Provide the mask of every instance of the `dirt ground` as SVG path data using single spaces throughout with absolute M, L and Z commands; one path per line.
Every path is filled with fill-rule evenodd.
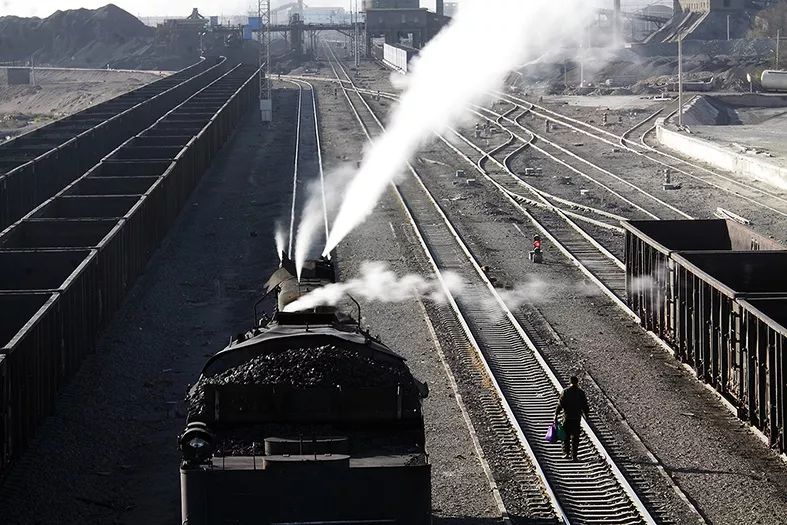
M 28 132 L 51 122 L 127 92 L 166 76 L 166 72 L 144 72 L 101 70 L 59 69 L 41 69 L 35 71 L 35 85 L 19 86 L 10 86 L 5 83 L 0 83 L 0 143 L 9 138 Z M 5 73 L 0 70 L 0 78 Z

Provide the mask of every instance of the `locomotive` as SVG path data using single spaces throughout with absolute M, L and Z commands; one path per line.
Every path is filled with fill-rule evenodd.
M 256 317 L 253 329 L 232 339 L 228 346 L 207 360 L 199 379 L 187 392 L 188 419 L 186 428 L 179 438 L 182 523 L 187 525 L 313 523 L 352 524 L 378 523 L 410 525 L 428 525 L 431 521 L 431 467 L 425 445 L 422 400 L 428 396 L 428 386 L 413 377 L 404 359 L 361 327 L 359 306 L 357 320 L 335 307 L 318 307 L 298 312 L 288 312 L 285 307 L 314 289 L 336 281 L 334 264 L 326 258 L 307 262 L 298 280 L 293 262 L 284 257 L 281 266 L 266 283 L 267 296 L 276 299 L 272 314 Z

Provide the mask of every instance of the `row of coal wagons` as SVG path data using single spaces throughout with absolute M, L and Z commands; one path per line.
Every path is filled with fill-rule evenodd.
M 676 357 L 691 366 L 699 378 L 711 385 L 737 408 L 738 416 L 762 431 L 774 449 L 784 452 L 787 448 L 787 252 L 783 245 L 732 220 L 676 220 L 672 221 L 628 221 L 623 223 L 626 232 L 625 251 L 627 303 L 639 317 L 643 326 L 656 334 L 674 349 Z
M 33 437 L 40 420 L 52 412 L 58 391 L 78 369 L 84 357 L 95 349 L 95 338 L 106 326 L 176 218 L 198 180 L 257 96 L 256 67 L 238 67 L 229 71 L 142 132 L 122 144 L 99 163 L 0 233 L 0 413 L 0 478 Z

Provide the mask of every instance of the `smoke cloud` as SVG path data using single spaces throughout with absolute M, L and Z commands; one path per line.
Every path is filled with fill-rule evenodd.
M 642 274 L 632 278 L 629 284 L 629 292 L 633 294 L 650 294 L 656 301 L 658 307 L 661 307 L 666 299 L 665 283 L 667 282 L 668 272 L 668 268 L 663 264 L 657 264 L 651 274 Z
M 284 252 L 285 254 L 287 243 L 287 234 L 284 226 L 281 221 L 277 221 L 275 227 L 275 243 L 277 252 L 277 256 L 281 259 Z
M 541 279 L 534 278 L 518 284 L 509 290 L 498 290 L 498 294 L 509 309 L 514 310 L 527 303 L 537 304 L 552 301 L 561 298 L 588 297 L 596 296 L 601 294 L 599 288 L 592 284 L 584 281 L 576 282 L 548 282 Z
M 593 7 L 585 0 L 465 0 L 453 21 L 430 42 L 413 62 L 404 93 L 394 109 L 386 132 L 377 138 L 364 157 L 361 167 L 349 186 L 323 252 L 327 254 L 371 213 L 390 182 L 398 175 L 420 146 L 427 142 L 435 131 L 442 132 L 459 121 L 468 105 L 483 102 L 489 92 L 501 87 L 510 70 L 520 64 L 529 62 L 577 34 L 592 17 Z
M 367 262 L 361 265 L 360 276 L 344 282 L 330 284 L 317 289 L 286 306 L 285 312 L 296 312 L 322 306 L 335 306 L 348 295 L 368 301 L 395 303 L 416 297 L 424 298 L 436 302 L 444 302 L 446 298 L 442 283 L 435 277 L 427 278 L 411 273 L 400 278 L 382 262 Z M 452 294 L 461 294 L 464 288 L 462 281 L 457 275 L 450 272 L 442 272 L 443 280 Z
M 320 255 L 317 240 L 321 236 L 325 240 L 325 223 L 328 218 L 333 215 L 341 202 L 341 195 L 354 174 L 353 169 L 349 166 L 343 166 L 325 175 L 324 195 L 321 180 L 314 180 L 308 185 L 306 201 L 297 230 L 295 246 L 295 261 L 298 279 L 300 279 L 302 269 L 306 260 L 317 258 Z
M 383 262 L 365 261 L 361 266 L 359 276 L 350 280 L 321 287 L 302 297 L 286 306 L 285 312 L 296 312 L 323 306 L 336 306 L 349 295 L 362 300 L 389 303 L 397 303 L 417 297 L 443 304 L 447 299 L 442 282 L 436 277 L 426 277 L 414 274 L 399 277 Z M 509 309 L 513 311 L 526 304 L 538 304 L 568 298 L 597 296 L 601 294 L 600 290 L 592 284 L 584 281 L 574 282 L 548 282 L 539 278 L 531 278 L 509 289 L 498 289 L 497 293 Z M 452 272 L 441 272 L 442 278 L 451 295 L 461 304 L 481 302 L 490 319 L 502 318 L 503 314 L 495 298 L 491 297 L 485 287 L 467 286 L 459 276 Z

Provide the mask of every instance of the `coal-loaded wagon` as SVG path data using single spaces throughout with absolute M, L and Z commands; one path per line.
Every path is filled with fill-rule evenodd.
M 286 307 L 316 288 L 335 282 L 334 266 L 327 260 L 308 261 L 299 281 L 293 264 L 285 258 L 280 269 L 271 276 L 266 289 L 276 303 L 269 315 L 255 313 L 255 328 L 234 338 L 227 347 L 210 358 L 187 395 L 188 415 L 186 430 L 180 435 L 182 520 L 189 525 L 228 523 L 261 525 L 285 523 L 380 524 L 421 525 L 431 522 L 431 468 L 426 450 L 421 404 L 429 389 L 413 377 L 404 359 L 362 328 L 359 321 L 335 307 L 322 306 L 296 312 L 287 311 Z

